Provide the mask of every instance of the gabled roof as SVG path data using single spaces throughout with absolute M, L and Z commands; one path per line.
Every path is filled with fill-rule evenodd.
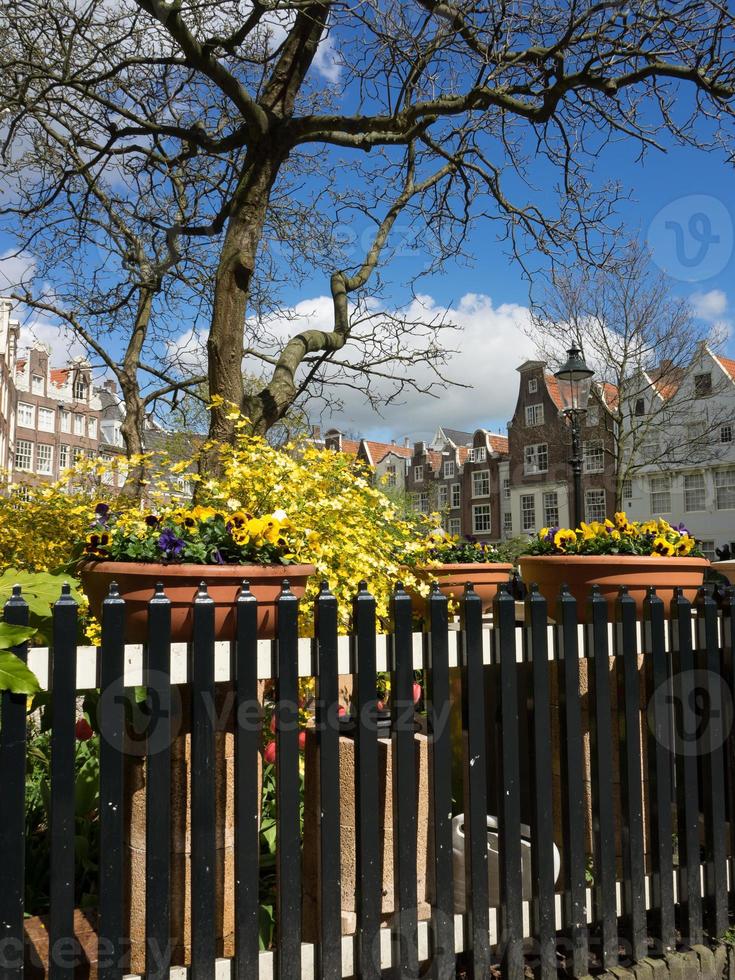
M 392 454 L 408 459 L 413 455 L 413 448 L 400 445 L 393 443 L 385 443 L 368 440 L 363 439 L 360 444 L 370 465 L 376 465 L 382 461 L 385 457 Z
M 556 377 L 551 372 L 544 372 L 544 379 L 549 395 L 556 406 L 561 412 L 565 407 L 565 400 L 562 394 L 560 383 Z
M 360 443 L 355 440 L 347 439 L 343 438 L 341 444 L 341 452 L 356 456 L 358 452 Z
M 731 380 L 735 381 L 735 360 L 718 355 L 715 356 L 716 361 L 720 364 L 725 372 L 730 378 Z
M 70 369 L 51 369 L 50 374 L 50 378 L 53 383 L 58 386 L 66 384 L 70 373 Z
M 509 447 L 508 438 L 494 433 L 488 433 L 488 440 L 492 451 L 501 454 L 507 454 L 509 451 Z
M 440 429 L 446 438 L 457 447 L 471 445 L 473 437 L 473 433 L 467 432 L 460 430 L 441 426 Z

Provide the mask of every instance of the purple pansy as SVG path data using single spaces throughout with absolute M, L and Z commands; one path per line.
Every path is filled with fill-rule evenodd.
M 172 559 L 179 558 L 184 548 L 184 540 L 176 535 L 172 529 L 166 528 L 161 534 L 158 539 L 158 546 L 166 558 Z

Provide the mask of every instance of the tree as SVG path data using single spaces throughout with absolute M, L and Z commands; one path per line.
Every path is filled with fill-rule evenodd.
M 717 331 L 696 323 L 689 301 L 673 296 L 669 279 L 655 269 L 645 248 L 636 242 L 627 242 L 597 268 L 576 265 L 557 269 L 533 306 L 529 332 L 542 359 L 558 367 L 566 358 L 566 350 L 574 344 L 584 351 L 586 360 L 595 371 L 595 384 L 607 410 L 605 414 L 611 435 L 609 447 L 615 479 L 615 507 L 622 508 L 623 484 L 645 469 L 695 464 L 718 454 L 720 425 L 731 419 L 732 408 L 709 398 L 705 412 L 692 380 L 704 345 L 715 347 L 722 340 Z M 711 395 L 718 395 L 724 388 L 725 381 L 715 383 Z
M 86 159 L 114 172 L 126 158 L 137 160 L 143 173 L 157 157 L 180 169 L 184 188 L 205 182 L 198 208 L 172 219 L 162 211 L 160 230 L 188 239 L 211 238 L 215 265 L 206 347 L 209 391 L 242 406 L 257 432 L 265 432 L 313 388 L 341 373 L 357 385 L 376 377 L 409 384 L 420 362 L 443 384 L 441 326 L 383 317 L 376 301 L 400 220 L 410 227 L 416 251 L 427 256 L 426 272 L 463 253 L 472 222 L 492 218 L 519 258 L 527 262 L 530 248 L 547 255 L 572 246 L 592 251 L 618 191 L 591 187 L 588 170 L 609 138 L 622 136 L 656 147 L 661 133 L 692 143 L 705 141 L 696 121 L 730 119 L 734 86 L 733 17 L 717 0 L 654 1 L 645 5 L 535 0 L 521 6 L 475 0 L 367 0 L 361 3 L 303 0 L 137 0 L 128 4 L 94 0 L 18 0 L 5 22 L 1 91 L 9 114 L 7 147 L 35 133 L 38 115 L 51 105 Z M 264 330 L 260 296 L 271 311 L 281 306 L 267 287 L 267 273 L 286 282 L 289 261 L 307 277 L 328 281 L 332 304 L 331 323 L 275 338 Z M 358 217 L 374 225 L 367 247 L 345 254 L 336 241 L 335 228 Z M 527 188 L 536 174 L 548 185 L 549 172 L 558 173 L 558 206 L 529 201 Z M 261 389 L 249 394 L 243 379 L 243 357 L 264 371 Z M 227 411 L 211 412 L 210 435 L 226 439 L 233 435 Z M 284 261 L 273 260 L 273 244 L 286 244 Z

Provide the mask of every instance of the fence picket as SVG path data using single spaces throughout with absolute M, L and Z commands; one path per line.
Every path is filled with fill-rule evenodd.
M 722 686 L 723 670 L 718 639 L 717 605 L 710 593 L 701 589 L 696 604 L 698 645 L 697 658 L 698 667 L 707 697 L 707 714 L 700 752 L 703 796 L 705 867 L 705 913 L 709 934 L 720 938 L 728 927 L 726 846 L 725 848 L 725 762 L 723 746 L 726 736 L 724 729 Z
M 640 695 L 636 625 L 636 602 L 628 593 L 626 587 L 622 587 L 616 605 L 615 653 L 617 660 L 617 720 L 620 766 L 620 785 L 627 788 L 621 799 L 621 838 L 623 865 L 623 923 L 621 928 L 631 960 L 635 963 L 647 954 L 647 931 L 645 897 L 645 858 L 643 826 L 642 749 L 640 730 Z
M 320 980 L 340 980 L 342 973 L 341 944 L 341 856 L 340 829 L 339 696 L 337 666 L 338 616 L 337 601 L 324 581 L 316 603 L 317 671 L 316 710 L 315 717 L 319 758 L 319 913 L 320 935 L 318 973 Z
M 533 787 L 531 830 L 532 876 L 532 902 L 534 937 L 538 951 L 534 965 L 534 973 L 538 980 L 550 980 L 557 976 L 555 908 L 554 841 L 550 830 L 553 826 L 552 752 L 550 694 L 547 630 L 547 602 L 533 584 L 525 604 L 524 650 L 526 659 L 531 665 L 531 689 L 530 693 L 531 721 L 531 776 Z
M 679 926 L 683 941 L 690 945 L 701 943 L 703 936 L 700 873 L 698 760 L 689 740 L 690 726 L 695 720 L 687 715 L 692 712 L 691 699 L 693 692 L 695 662 L 692 646 L 691 604 L 684 596 L 681 588 L 676 588 L 670 609 L 670 646 L 674 652 L 673 703 L 676 746 L 677 832 L 679 862 L 678 871 L 678 898 Z
M 380 914 L 382 897 L 382 863 L 380 859 L 381 845 L 378 822 L 372 815 L 372 809 L 379 798 L 378 755 L 376 713 L 377 696 L 376 681 L 376 606 L 374 597 L 367 591 L 367 582 L 361 581 L 353 606 L 354 640 L 356 656 L 357 678 L 354 706 L 356 713 L 356 798 L 357 860 L 356 907 L 357 911 L 357 959 L 358 975 L 365 980 L 380 980 L 381 970 L 379 943 Z
M 50 871 L 49 980 L 71 980 L 74 974 L 74 963 L 78 955 L 74 934 L 75 883 L 75 782 L 76 664 L 77 604 L 71 597 L 69 585 L 63 585 L 62 593 L 53 610 L 53 631 L 50 668 L 53 697 L 53 725 L 51 735 L 51 756 Z
M 125 780 L 124 765 L 125 701 L 124 672 L 125 601 L 120 597 L 117 585 L 113 582 L 102 605 L 102 643 L 100 653 L 100 704 L 98 718 L 100 729 L 100 852 L 99 873 L 98 967 L 100 980 L 121 980 L 126 962 L 126 946 L 123 920 L 124 900 L 124 866 L 123 853 L 124 813 L 123 809 Z
M 589 975 L 589 955 L 586 910 L 586 883 L 584 761 L 578 650 L 577 603 L 564 585 L 557 604 L 556 618 L 559 626 L 555 633 L 555 656 L 558 666 L 558 692 L 561 754 L 562 824 L 564 859 L 562 863 L 564 887 L 564 922 L 569 935 L 570 950 L 567 958 L 568 966 L 575 978 Z
M 214 716 L 215 710 L 214 661 L 214 603 L 207 591 L 206 583 L 202 582 L 194 601 L 193 633 L 190 654 L 191 702 L 191 980 L 214 980 L 216 951 L 216 781 Z
M 276 958 L 278 980 L 301 980 L 301 845 L 298 704 L 298 598 L 291 592 L 288 580 L 284 580 L 282 590 L 277 602 L 276 748 L 277 849 L 276 856 L 277 886 Z
M 735 695 L 735 586 L 731 586 L 726 590 L 722 608 L 723 658 L 723 681 L 726 691 L 730 696 L 730 711 L 728 735 L 725 745 L 725 757 L 730 763 L 725 767 L 726 781 L 726 813 L 729 826 L 730 882 L 730 893 L 735 895 L 735 769 L 731 763 L 735 757 L 735 727 L 733 715 L 733 695 Z
M 427 636 L 427 680 L 425 697 L 427 701 L 431 774 L 430 780 L 433 823 L 434 891 L 432 914 L 432 973 L 434 980 L 454 980 L 456 973 L 453 906 L 454 892 L 452 849 L 452 751 L 450 735 L 450 700 L 448 654 L 448 600 L 434 582 L 429 601 L 430 630 Z
M 593 819 L 595 831 L 594 854 L 594 881 L 595 917 L 601 929 L 600 959 L 605 970 L 618 965 L 618 946 L 616 896 L 616 844 L 613 785 L 613 740 L 607 622 L 607 604 L 598 587 L 594 585 L 588 604 L 588 621 L 586 635 L 586 654 L 588 659 L 590 702 L 589 719 L 591 755 Z
M 392 649 L 391 718 L 393 761 L 393 816 L 395 909 L 391 928 L 393 967 L 396 980 L 408 980 L 418 975 L 417 920 L 417 815 L 416 810 L 417 788 L 413 685 L 412 600 L 399 583 L 392 598 L 392 610 L 394 625 Z
M 521 813 L 518 714 L 518 674 L 516 660 L 515 629 L 515 601 L 504 583 L 499 588 L 493 605 L 495 647 L 494 658 L 499 667 L 500 696 L 498 701 L 499 711 L 500 744 L 498 758 L 499 800 L 499 831 L 498 836 L 500 883 L 500 947 L 502 974 L 508 980 L 521 980 L 524 976 L 521 846 Z
M 146 759 L 146 980 L 165 980 L 168 976 L 171 959 L 171 742 L 172 735 L 170 668 L 171 604 L 159 582 L 149 604 L 147 658 L 144 680 L 149 711 L 149 724 Z
M 259 771 L 262 765 L 259 754 L 262 731 L 262 712 L 258 697 L 257 662 L 257 600 L 250 590 L 248 581 L 244 581 L 236 603 L 236 640 L 233 651 L 234 665 L 236 718 L 235 739 L 235 964 L 236 980 L 253 980 L 259 976 L 259 830 L 261 801 Z
M 26 724 L 26 695 L 3 690 L 0 694 L 0 784 L 2 788 L 2 818 L 0 822 L 0 863 L 4 882 L 0 888 L 0 980 L 20 980 L 24 972 L 24 890 L 26 837 L 25 824 Z M 4 605 L 4 621 L 11 625 L 28 626 L 29 608 L 22 596 L 20 586 L 13 586 L 12 595 Z M 27 659 L 27 643 L 13 647 L 13 652 L 25 662 Z

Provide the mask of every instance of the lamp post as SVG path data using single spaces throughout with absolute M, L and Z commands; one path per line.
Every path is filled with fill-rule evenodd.
M 563 387 L 562 396 L 567 406 L 564 411 L 570 420 L 572 436 L 572 455 L 569 461 L 572 469 L 573 481 L 573 490 L 574 526 L 578 528 L 583 518 L 582 495 L 582 470 L 581 421 L 586 412 L 594 371 L 586 365 L 581 349 L 574 346 L 567 351 L 567 360 L 554 374 Z

